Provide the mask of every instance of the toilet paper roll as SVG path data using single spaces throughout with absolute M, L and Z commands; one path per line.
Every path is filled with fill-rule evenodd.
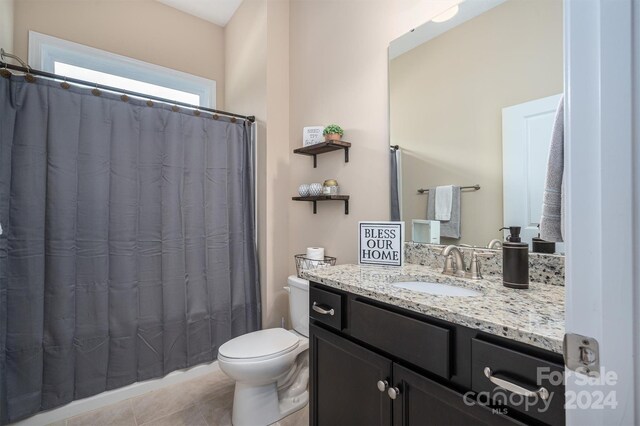
M 320 247 L 308 247 L 307 250 L 306 255 L 307 259 L 316 260 L 324 260 L 324 248 Z

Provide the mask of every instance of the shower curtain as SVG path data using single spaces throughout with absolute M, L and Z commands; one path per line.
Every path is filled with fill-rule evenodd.
M 219 346 L 230 338 L 260 328 L 260 299 L 254 235 L 254 173 L 250 123 L 140 100 L 74 87 L 65 89 L 57 82 L 40 78 L 31 83 L 15 76 L 0 79 L 0 344 L 0 423 L 4 424 L 88 396 L 215 359 Z
M 391 221 L 401 221 L 401 204 L 400 200 L 401 182 L 401 153 L 400 148 L 390 148 L 390 195 Z

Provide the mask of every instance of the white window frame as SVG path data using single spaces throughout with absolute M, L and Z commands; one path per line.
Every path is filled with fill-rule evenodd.
M 216 81 L 116 54 L 43 34 L 33 31 L 29 31 L 29 43 L 28 62 L 34 68 L 49 72 L 54 74 L 54 62 L 61 62 L 75 66 L 89 69 L 195 94 L 200 97 L 200 106 L 216 109 Z

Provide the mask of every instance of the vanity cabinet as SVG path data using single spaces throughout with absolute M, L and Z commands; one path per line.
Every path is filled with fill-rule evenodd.
M 312 369 L 311 378 L 312 383 L 311 396 L 314 402 L 311 406 L 311 424 L 318 425 L 387 426 L 391 424 L 391 401 L 386 392 L 378 391 L 377 381 L 390 381 L 392 374 L 392 362 L 386 358 L 314 325 L 310 325 L 310 348 Z
M 521 423 L 475 403 L 472 398 L 466 398 L 461 394 L 398 364 L 393 365 L 393 380 L 392 384 L 394 388 L 393 413 L 393 426 L 435 425 L 433 426 L 450 425 L 515 425 Z
M 564 386 L 546 382 L 536 384 L 538 367 L 550 372 L 563 372 L 562 357 L 557 354 L 379 302 L 312 282 L 310 289 L 310 425 L 316 426 L 382 425 L 386 426 L 463 425 L 564 424 Z M 518 403 L 531 397 L 508 399 L 505 404 L 500 403 L 513 392 L 539 392 L 541 387 L 552 396 L 547 403 Z M 488 377 L 485 371 L 487 366 L 493 371 Z

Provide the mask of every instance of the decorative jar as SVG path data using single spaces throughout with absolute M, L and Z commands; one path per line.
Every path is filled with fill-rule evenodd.
M 298 192 L 301 197 L 308 197 L 310 193 L 310 185 L 308 184 L 301 184 L 298 189 Z
M 322 195 L 323 191 L 323 185 L 319 183 L 313 183 L 309 185 L 309 196 L 313 197 Z

